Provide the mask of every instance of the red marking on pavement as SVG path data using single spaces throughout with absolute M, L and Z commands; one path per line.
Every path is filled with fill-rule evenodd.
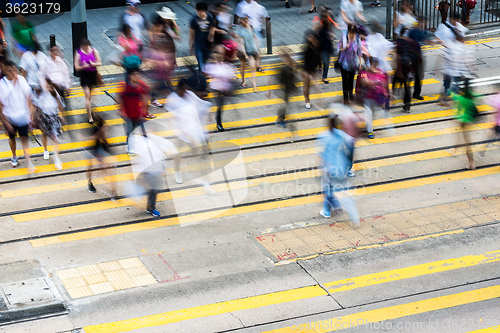
M 389 240 L 391 239 L 386 236 L 382 237 L 384 238 L 378 238 L 378 239 L 383 241 L 386 242 L 391 241 Z
M 292 252 L 288 252 L 282 255 L 277 255 L 277 259 L 279 260 L 288 259 L 292 258 L 297 257 L 296 253 Z
M 405 234 L 406 233 L 402 233 L 400 234 L 395 234 L 393 235 L 398 236 L 402 238 L 409 238 L 409 235 Z
M 336 227 L 341 228 L 344 226 L 337 224 L 339 223 L 333 223 L 328 225 L 331 227 Z
M 259 236 L 255 237 L 261 242 L 262 242 L 269 239 L 270 238 L 272 243 L 274 243 L 274 240 L 276 236 L 275 234 L 271 234 L 269 235 Z
M 354 246 L 358 246 L 361 245 L 360 241 L 356 241 L 356 243 L 350 243 Z
M 382 216 L 376 216 L 372 218 L 375 220 L 380 219 L 380 218 L 385 220 L 386 218 Z
M 158 256 L 163 262 L 164 264 L 168 266 L 168 267 L 173 273 L 173 279 L 162 281 L 159 282 L 162 283 L 163 283 L 176 281 L 189 278 L 189 276 L 183 277 L 180 276 L 169 264 L 163 257 L 159 252 Z

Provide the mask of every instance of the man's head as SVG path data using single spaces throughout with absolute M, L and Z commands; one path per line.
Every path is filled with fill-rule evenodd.
M 51 47 L 49 51 L 50 51 L 50 55 L 54 60 L 55 58 L 55 57 L 60 55 L 60 51 L 58 47 L 54 45 L 54 46 Z
M 13 80 L 17 74 L 18 71 L 16 66 L 15 63 L 9 60 L 5 60 L 3 69 L 4 73 L 9 80 Z
M 198 17 L 202 18 L 200 19 L 204 19 L 207 17 L 207 13 L 208 7 L 207 3 L 203 2 L 198 2 L 196 5 L 196 10 Z
M 133 12 L 138 13 L 140 11 L 140 7 L 141 3 L 139 0 L 127 0 L 127 5 L 129 9 Z

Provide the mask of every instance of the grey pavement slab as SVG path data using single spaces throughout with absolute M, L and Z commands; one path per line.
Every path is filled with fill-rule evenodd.
M 0 322 L 7 322 L 26 319 L 49 314 L 60 313 L 65 311 L 65 306 L 57 289 L 41 264 L 38 260 L 24 260 L 0 265 L 0 270 L 2 274 L 0 285 L 0 295 L 1 299 L 0 306 Z

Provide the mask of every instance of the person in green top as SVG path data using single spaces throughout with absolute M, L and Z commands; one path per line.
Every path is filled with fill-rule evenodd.
M 25 16 L 19 13 L 15 15 L 16 20 L 12 23 L 11 27 L 11 31 L 13 36 L 15 40 L 15 46 L 20 55 L 29 50 L 33 50 L 35 46 L 36 39 L 35 32 L 35 28 L 33 24 L 27 20 Z
M 451 97 L 457 107 L 457 111 L 455 117 L 461 124 L 460 128 L 464 138 L 465 144 L 466 153 L 469 163 L 470 164 L 465 167 L 470 170 L 475 170 L 475 165 L 474 160 L 473 153 L 469 146 L 470 142 L 468 132 L 468 126 L 475 121 L 479 113 L 475 102 L 478 96 L 471 91 L 469 84 L 469 80 L 466 79 L 464 83 L 464 88 L 460 94 L 452 93 Z

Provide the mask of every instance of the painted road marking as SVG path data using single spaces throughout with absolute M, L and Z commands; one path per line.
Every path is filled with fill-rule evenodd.
M 130 206 L 130 200 L 124 199 L 120 199 L 113 202 L 104 202 L 87 204 L 75 205 L 68 207 L 51 209 L 30 213 L 19 214 L 11 217 L 17 222 L 24 222 L 43 219 L 105 210 Z M 251 179 L 250 182 L 242 183 L 241 180 L 230 180 L 232 190 L 255 187 L 268 183 L 273 184 L 319 177 L 321 172 L 317 169 Z M 364 162 L 354 164 L 355 170 L 361 170 L 414 162 L 453 156 L 446 151 L 437 151 L 388 159 Z M 250 163 L 262 160 L 270 160 L 293 156 L 316 155 L 316 148 L 306 148 L 300 150 L 277 153 L 270 153 L 258 155 L 247 158 L 243 158 L 243 164 Z M 87 187 L 87 182 L 83 180 L 77 183 L 74 182 L 35 187 L 19 191 L 21 195 L 27 195 L 35 193 L 44 193 L 80 187 Z M 176 190 L 158 195 L 157 201 L 162 202 L 189 196 L 205 195 L 204 188 L 200 186 L 195 188 Z M 134 180 L 133 174 L 129 173 L 109 177 L 99 178 L 93 183 L 96 185 L 108 183 Z M 184 171 L 196 171 L 206 169 L 207 164 L 201 163 L 187 166 Z M 225 192 L 227 184 L 212 184 L 212 189 L 216 192 Z M 16 191 L 7 191 L 0 194 L 3 198 L 8 197 L 19 196 Z M 477 145 L 473 151 L 480 151 L 485 150 Z M 217 162 L 223 164 L 233 161 L 231 159 L 224 161 Z M 176 171 L 169 167 L 168 174 L 172 174 Z M 465 151 L 461 151 L 460 154 L 465 154 Z
M 500 332 L 500 325 L 498 326 L 496 326 L 483 329 L 476 330 L 468 332 L 469 333 L 496 333 Z
M 65 235 L 34 239 L 29 241 L 33 247 L 39 247 L 57 243 L 104 237 L 113 235 L 146 230 L 167 226 L 180 224 L 178 217 L 174 217 L 165 219 L 108 228 L 74 233 Z M 281 208 L 301 206 L 308 204 L 319 203 L 323 201 L 323 195 L 310 195 L 312 196 L 254 204 L 251 205 L 213 211 L 206 213 L 195 213 L 182 216 L 183 224 L 187 224 L 207 220 L 214 220 L 208 216 L 222 217 L 233 216 Z M 500 167 L 495 166 L 452 174 L 431 177 L 411 180 L 369 187 L 365 187 L 362 194 L 355 191 L 347 191 L 354 195 L 364 195 L 380 193 L 411 188 L 415 188 L 427 185 L 440 184 L 455 181 L 493 175 L 500 173 Z
M 317 285 L 244 298 L 230 301 L 210 304 L 136 318 L 84 327 L 86 333 L 99 333 L 103 332 L 110 333 L 131 331 L 137 329 L 161 326 L 177 322 L 237 311 L 245 310 L 306 299 L 314 297 L 328 295 L 323 289 Z M 414 302 L 383 308 L 367 311 L 323 321 L 308 323 L 295 328 L 289 327 L 271 331 L 276 333 L 293 332 L 305 332 L 304 329 L 322 328 L 322 331 L 314 330 L 310 332 L 325 332 L 342 328 L 354 327 L 362 322 L 357 319 L 362 319 L 363 324 L 379 322 L 437 310 L 492 299 L 500 296 L 500 286 L 494 286 Z M 326 329 L 321 325 L 331 323 Z
M 232 143 L 238 145 L 248 145 L 256 143 L 262 143 L 282 139 L 292 139 L 295 137 L 314 136 L 325 130 L 325 126 L 320 128 L 306 129 L 294 131 L 292 138 L 292 133 L 288 131 L 270 134 L 216 142 L 214 144 L 219 146 L 221 142 Z M 445 128 L 447 129 L 420 132 L 384 138 L 367 139 L 355 141 L 357 146 L 364 146 L 426 138 L 446 134 L 458 133 L 459 127 Z M 429 113 L 402 116 L 393 118 L 394 123 L 414 121 L 434 118 L 433 116 L 439 117 L 446 116 L 451 114 L 451 110 L 445 110 L 430 114 Z M 60 144 L 60 151 L 84 148 L 94 145 L 93 141 L 80 141 L 73 143 L 68 143 Z M 0 171 L 0 178 L 19 176 L 26 175 L 27 168 L 19 168 Z M 488 122 L 471 125 L 465 130 L 472 131 L 490 128 L 493 124 Z M 35 173 L 54 171 L 55 165 L 37 166 Z M 108 139 L 108 143 L 120 143 L 125 142 L 126 136 L 113 137 Z M 43 153 L 43 147 L 30 148 L 32 154 Z M 165 137 L 172 135 L 173 131 L 161 131 L 156 134 Z M 7 158 L 11 156 L 11 151 L 0 152 L 0 158 Z M 386 124 L 386 120 L 380 119 L 374 121 L 374 126 Z M 491 107 L 486 105 L 478 106 L 478 110 L 483 111 L 491 110 Z M 256 122 L 270 120 L 271 117 L 254 119 Z M 22 150 L 17 150 L 17 154 L 22 155 Z M 319 115 L 323 111 L 312 111 Z M 246 121 L 236 121 L 240 125 Z M 53 146 L 48 146 L 48 150 L 53 150 Z
M 320 286 L 311 286 L 272 293 L 229 301 L 205 305 L 163 313 L 143 317 L 103 324 L 83 327 L 86 333 L 112 333 L 125 332 L 141 328 L 160 326 L 196 318 L 202 318 L 241 310 L 254 309 L 266 306 L 291 302 L 321 296 L 328 295 Z
M 423 264 L 371 274 L 335 281 L 324 284 L 329 293 L 336 293 L 368 286 L 385 283 L 436 273 L 483 264 L 500 261 L 500 251 L 494 251 L 478 255 L 472 255 L 443 260 Z
M 334 317 L 328 320 L 311 322 L 300 325 L 283 328 L 264 332 L 265 333 L 286 333 L 299 332 L 303 333 L 307 332 L 324 333 L 360 326 L 365 326 L 371 323 L 375 323 L 435 311 L 492 299 L 500 297 L 500 286 L 492 286 L 478 289 L 423 300 L 399 305 L 371 310 L 338 317 Z

